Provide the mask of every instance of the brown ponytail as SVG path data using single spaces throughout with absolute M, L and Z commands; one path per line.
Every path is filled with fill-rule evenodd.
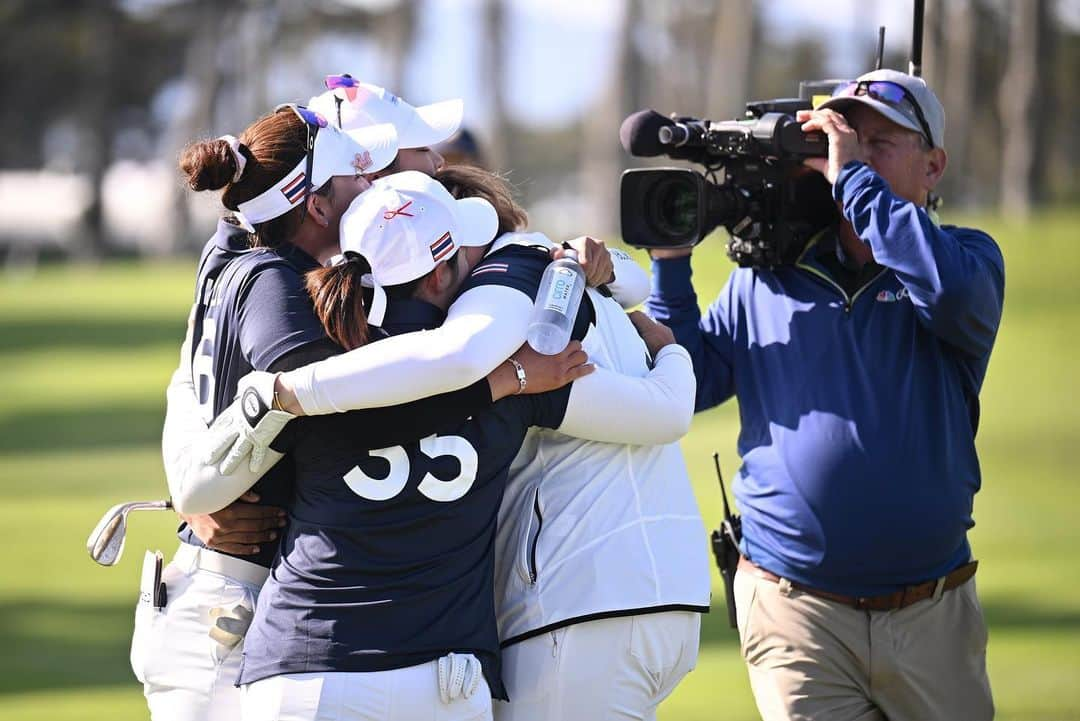
M 241 178 L 233 182 L 237 167 L 228 143 L 221 139 L 197 141 L 187 146 L 181 153 L 179 165 L 186 178 L 187 185 L 194 191 L 223 189 L 222 203 L 226 208 L 237 211 L 240 204 L 256 197 L 282 179 L 303 157 L 306 151 L 307 127 L 294 112 L 276 112 L 259 118 L 240 134 L 239 150 L 247 161 Z M 302 204 L 283 215 L 256 225 L 253 246 L 276 247 L 289 240 L 296 231 L 306 212 Z
M 369 339 L 369 330 L 363 304 L 366 290 L 361 281 L 363 274 L 371 272 L 370 265 L 362 256 L 352 255 L 343 263 L 310 271 L 306 276 L 307 290 L 313 301 L 316 314 L 329 337 L 344 349 L 349 350 L 366 344 Z

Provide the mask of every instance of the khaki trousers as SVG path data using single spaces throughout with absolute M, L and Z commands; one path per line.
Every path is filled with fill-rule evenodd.
M 974 579 L 952 590 L 896 611 L 863 611 L 796 590 L 783 578 L 779 584 L 740 570 L 734 579 L 740 642 L 758 709 L 765 721 L 796 720 L 861 721 L 981 721 L 993 718 L 994 711 L 985 663 L 987 630 L 976 595 Z

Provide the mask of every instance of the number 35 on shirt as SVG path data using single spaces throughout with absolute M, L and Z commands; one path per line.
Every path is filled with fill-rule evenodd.
M 458 460 L 460 467 L 459 473 L 454 478 L 447 480 L 440 479 L 430 473 L 426 473 L 418 485 L 419 492 L 431 500 L 439 502 L 449 502 L 457 500 L 466 494 L 476 480 L 478 467 L 478 457 L 475 449 L 468 440 L 460 436 L 441 436 L 433 434 L 419 441 L 420 451 L 432 460 L 445 456 L 452 456 Z M 402 445 L 367 451 L 368 455 L 385 459 L 389 464 L 389 471 L 384 478 L 373 478 L 357 466 L 345 474 L 344 481 L 351 491 L 362 498 L 374 501 L 385 501 L 393 498 L 403 491 L 410 476 L 411 464 L 407 451 Z

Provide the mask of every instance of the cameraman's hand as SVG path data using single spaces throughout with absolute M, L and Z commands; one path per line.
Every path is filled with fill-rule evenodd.
M 865 161 L 866 157 L 856 132 L 841 114 L 831 109 L 812 111 L 798 111 L 796 118 L 802 123 L 802 131 L 807 132 L 820 131 L 826 133 L 828 140 L 828 158 L 808 158 L 803 161 L 805 165 L 822 173 L 831 184 L 835 183 L 840 171 L 845 164 L 853 160 Z
M 640 311 L 633 311 L 628 315 L 635 328 L 645 343 L 651 357 L 654 358 L 661 349 L 676 342 L 672 331 L 666 326 L 654 320 Z
M 581 236 L 566 242 L 578 255 L 578 261 L 585 273 L 588 286 L 593 287 L 611 282 L 615 279 L 613 261 L 603 241 L 589 236 Z M 564 256 L 566 250 L 561 247 L 552 248 L 551 255 L 552 259 L 556 260 Z

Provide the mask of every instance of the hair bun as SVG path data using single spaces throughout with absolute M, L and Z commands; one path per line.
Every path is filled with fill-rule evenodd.
M 196 191 L 221 189 L 231 182 L 239 170 L 231 147 L 227 140 L 219 138 L 214 140 L 196 142 L 189 145 L 182 151 L 179 163 L 180 168 L 185 175 L 187 184 L 191 189 Z

